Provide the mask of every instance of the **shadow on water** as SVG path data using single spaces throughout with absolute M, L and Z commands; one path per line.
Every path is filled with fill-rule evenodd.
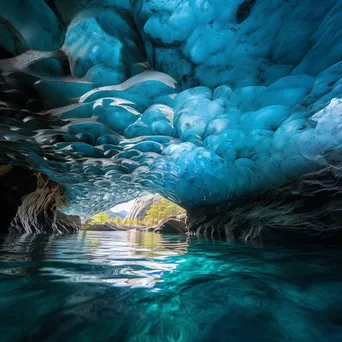
M 342 252 L 337 248 L 327 248 L 316 246 L 304 249 L 262 248 L 220 241 L 210 241 L 194 238 L 188 241 L 182 236 L 168 236 L 130 231 L 132 232 L 81 232 L 77 235 L 63 236 L 46 236 L 42 235 L 18 236 L 9 235 L 0 237 L 0 312 L 1 318 L 0 335 L 2 341 L 95 341 L 261 341 L 342 341 Z

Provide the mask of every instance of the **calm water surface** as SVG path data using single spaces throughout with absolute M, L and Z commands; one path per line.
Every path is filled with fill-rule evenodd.
M 125 232 L 81 232 L 77 235 L 63 236 L 0 236 L 0 341 L 7 341 L 187 341 L 203 341 L 274 342 L 293 341 L 304 342 L 327 341 L 342 342 L 342 252 L 338 248 L 330 249 L 318 247 L 307 249 L 260 248 L 232 243 L 194 239 L 189 241 L 179 236 L 164 236 L 151 233 Z

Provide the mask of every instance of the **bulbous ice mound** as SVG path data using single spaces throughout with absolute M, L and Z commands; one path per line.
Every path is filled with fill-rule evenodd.
M 0 123 L 0 163 L 14 163 L 44 173 L 52 180 L 65 186 L 69 201 L 69 212 L 86 217 L 106 207 L 130 200 L 145 192 L 157 192 L 185 207 L 220 203 L 272 188 L 329 165 L 340 164 L 342 156 L 342 0 L 196 0 L 110 0 L 26 1 L 12 0 L 0 3 L 0 40 L 1 52 L 5 58 L 1 62 L 2 76 L 1 81 L 2 95 Z

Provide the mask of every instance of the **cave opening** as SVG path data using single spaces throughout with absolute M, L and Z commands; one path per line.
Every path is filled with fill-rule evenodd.
M 136 229 L 142 231 L 161 232 L 176 233 L 186 233 L 186 224 L 185 226 L 186 217 L 185 210 L 176 204 L 157 194 L 147 194 L 125 203 L 118 204 L 108 210 L 100 212 L 87 219 L 81 226 L 83 230 L 125 230 Z M 178 227 L 173 228 L 172 223 Z

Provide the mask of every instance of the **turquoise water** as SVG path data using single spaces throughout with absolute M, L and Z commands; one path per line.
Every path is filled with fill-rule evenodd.
M 0 236 L 0 341 L 137 341 L 210 341 L 269 342 L 297 341 L 303 342 L 326 341 L 342 341 L 342 249 L 314 247 L 304 249 L 264 248 L 232 243 L 194 239 L 188 240 L 179 236 L 164 236 L 151 233 L 125 232 L 81 232 L 77 235 L 63 236 Z

